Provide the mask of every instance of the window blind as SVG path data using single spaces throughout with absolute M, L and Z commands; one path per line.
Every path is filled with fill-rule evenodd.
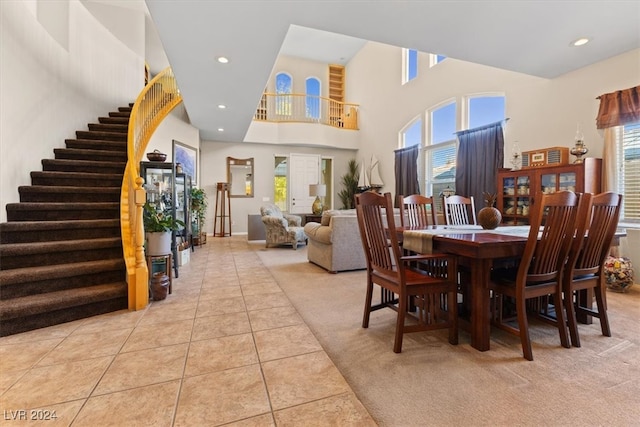
M 621 219 L 626 222 L 636 222 L 640 223 L 640 123 L 637 123 L 629 125 L 625 125 L 623 135 L 621 147 L 618 151 L 618 164 L 620 168 L 618 176 L 618 187 L 623 195 L 623 203 Z

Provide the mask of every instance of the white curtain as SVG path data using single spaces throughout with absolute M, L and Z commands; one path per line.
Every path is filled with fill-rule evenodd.
M 604 192 L 612 191 L 611 192 L 621 193 L 618 187 L 618 178 L 619 173 L 617 157 L 618 151 L 623 134 L 623 126 L 613 126 L 604 129 L 603 171 L 602 188 Z

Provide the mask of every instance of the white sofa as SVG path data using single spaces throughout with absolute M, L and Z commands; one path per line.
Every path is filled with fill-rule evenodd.
M 323 213 L 321 223 L 311 222 L 305 224 L 304 231 L 308 239 L 307 250 L 307 255 L 309 262 L 316 264 L 332 273 L 351 270 L 366 269 L 366 261 L 359 232 L 356 211 L 352 210 L 330 210 Z M 395 223 L 400 224 L 399 212 L 395 214 Z

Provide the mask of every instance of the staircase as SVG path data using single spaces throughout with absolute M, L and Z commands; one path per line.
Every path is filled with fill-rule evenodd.
M 120 193 L 127 156 L 127 135 L 131 105 L 99 119 L 99 123 L 88 125 L 89 131 L 76 131 L 76 139 L 65 139 L 66 149 L 54 149 L 55 158 L 42 160 L 42 171 L 31 172 L 32 185 L 19 187 L 20 203 L 6 204 L 8 222 L 0 224 L 0 337 L 127 308 L 128 304 L 126 269 L 123 257 L 120 226 Z

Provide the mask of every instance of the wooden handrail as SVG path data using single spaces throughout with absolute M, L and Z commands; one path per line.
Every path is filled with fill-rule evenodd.
M 148 305 L 148 284 L 149 274 L 144 253 L 143 206 L 146 200 L 146 193 L 143 187 L 144 181 L 140 174 L 140 163 L 152 135 L 162 121 L 182 100 L 172 69 L 166 68 L 151 80 L 138 96 L 133 106 L 130 116 L 128 132 L 127 153 L 128 158 L 122 183 L 120 209 L 121 231 L 123 251 L 127 272 L 128 294 L 128 306 L 130 310 L 140 310 Z
M 345 129 L 358 130 L 358 125 L 357 115 L 359 106 L 355 104 L 341 102 L 325 97 L 303 94 L 286 94 L 264 93 L 253 120 L 272 122 L 294 122 L 317 123 Z

